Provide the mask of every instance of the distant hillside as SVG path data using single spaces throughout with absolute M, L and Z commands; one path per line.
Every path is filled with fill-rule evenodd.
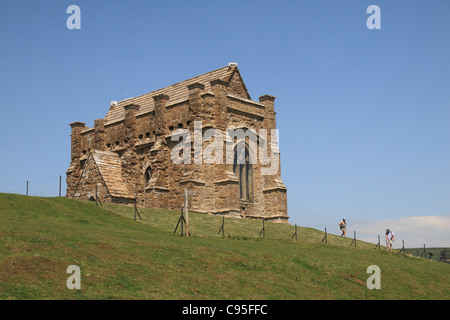
M 416 257 L 420 257 L 425 259 L 429 259 L 437 261 L 439 261 L 441 256 L 441 251 L 442 253 L 445 249 L 446 255 L 446 257 L 450 257 L 450 248 L 446 247 L 447 248 L 437 248 L 433 247 L 429 248 L 425 248 L 421 247 L 422 248 L 411 248 L 405 249 L 406 253 Z
M 190 229 L 192 237 L 180 237 L 179 230 L 173 234 L 180 212 L 164 210 L 139 209 L 143 222 L 133 221 L 134 208 L 110 204 L 96 207 L 94 203 L 61 198 L 42 198 L 0 193 L 0 299 L 387 299 L 450 299 L 450 264 L 415 258 L 396 252 L 389 254 L 384 250 L 374 250 L 374 244 L 357 241 L 357 248 L 348 246 L 352 239 L 329 235 L 327 244 L 322 243 L 324 232 L 308 228 L 298 228 L 298 240 L 292 239 L 294 226 L 265 222 L 265 237 L 259 235 L 262 228 L 262 221 L 225 218 L 224 239 L 218 232 L 223 221 L 220 217 L 190 213 Z M 72 264 L 81 268 L 81 290 L 70 290 L 66 288 L 67 268 Z M 381 271 L 381 290 L 368 290 L 366 268 L 371 265 L 378 265 Z

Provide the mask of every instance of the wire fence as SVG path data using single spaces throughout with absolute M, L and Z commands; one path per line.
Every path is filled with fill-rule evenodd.
M 66 183 L 62 175 L 56 175 L 51 177 L 24 180 L 24 181 L 0 184 L 0 193 L 9 193 L 20 194 L 30 196 L 53 197 L 61 197 L 66 196 Z M 416 257 L 450 263 L 450 248 L 437 248 L 433 247 L 429 248 L 424 243 L 422 248 L 406 248 L 404 239 L 402 241 L 402 248 L 397 250 Z M 352 240 L 348 246 L 352 246 L 357 247 L 358 241 L 371 242 L 367 240 L 367 236 L 363 239 L 357 239 L 357 231 L 353 231 Z M 382 245 L 384 250 L 386 250 L 386 242 L 378 235 L 378 241 L 374 245 L 374 250 L 381 250 Z M 266 229 L 265 220 L 262 220 L 262 228 L 258 236 L 264 238 Z M 327 228 L 324 228 L 324 235 L 321 242 L 322 243 L 327 245 L 329 233 L 327 232 Z M 298 235 L 297 226 L 295 223 L 295 230 L 293 234 L 288 236 L 292 239 L 298 241 Z M 224 220 L 218 234 L 224 234 Z
M 416 246 L 408 248 L 405 244 L 405 240 L 401 240 L 401 248 L 398 247 L 398 245 L 393 249 L 399 252 L 405 253 L 415 257 L 444 262 L 450 263 L 450 248 L 444 247 L 429 247 L 425 244 L 420 247 L 416 247 Z M 378 235 L 375 244 L 373 241 L 373 235 L 364 234 L 364 238 L 360 240 L 362 241 L 372 243 L 374 243 L 374 249 L 377 250 L 387 250 L 387 242 L 384 236 Z M 356 248 L 357 236 L 356 231 L 353 231 L 352 241 L 350 244 L 350 246 L 354 245 Z M 327 243 L 327 231 L 325 227 L 324 236 L 322 243 Z
M 427 247 L 424 243 L 423 248 L 408 248 L 404 249 L 404 252 L 413 256 L 426 259 L 450 263 L 450 248 L 448 247 L 441 248 L 431 247 Z
M 66 196 L 66 184 L 65 180 L 62 175 L 56 175 L 50 177 L 29 179 L 21 181 L 8 183 L 0 183 L 0 193 L 10 193 L 34 196 L 49 197 Z

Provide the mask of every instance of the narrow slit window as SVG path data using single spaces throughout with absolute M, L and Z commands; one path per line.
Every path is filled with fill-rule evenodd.
M 236 147 L 234 155 L 234 162 L 233 169 L 235 174 L 239 181 L 239 196 L 240 200 L 247 201 L 253 201 L 253 168 L 250 162 L 250 156 L 248 148 L 246 146 L 243 155 L 238 155 L 239 149 Z M 243 156 L 242 160 L 238 161 L 238 156 L 240 160 Z
M 150 182 L 152 177 L 152 172 L 150 167 L 148 167 L 145 172 L 145 188 L 151 187 L 150 186 Z

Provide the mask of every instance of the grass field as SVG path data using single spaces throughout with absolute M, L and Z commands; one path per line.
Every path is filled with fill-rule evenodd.
M 298 241 L 293 240 L 294 226 L 266 222 L 265 238 L 258 236 L 262 226 L 261 221 L 225 218 L 225 238 L 217 234 L 222 222 L 221 217 L 190 213 L 190 238 L 173 233 L 180 212 L 140 208 L 142 222 L 133 221 L 134 208 L 109 204 L 97 208 L 93 202 L 84 202 L 63 198 L 42 198 L 0 193 L 0 299 L 243 299 L 450 299 L 450 265 L 434 261 L 416 258 L 397 252 L 388 254 L 385 250 L 374 250 L 374 244 L 357 241 L 357 248 L 349 246 L 351 239 L 328 235 L 328 244 L 321 243 L 323 232 L 309 228 L 298 228 Z M 81 290 L 69 290 L 65 284 L 69 275 L 65 271 L 72 264 L 81 268 Z M 381 289 L 369 290 L 365 283 L 370 274 L 365 272 L 369 265 L 378 265 L 381 271 Z

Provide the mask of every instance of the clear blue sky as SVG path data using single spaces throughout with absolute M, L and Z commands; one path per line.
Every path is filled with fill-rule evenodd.
M 92 127 L 94 120 L 105 116 L 111 100 L 121 100 L 121 83 L 124 87 L 124 98 L 140 95 L 223 66 L 236 61 L 253 100 L 264 94 L 275 95 L 282 161 L 282 177 L 288 189 L 288 209 L 290 223 L 338 232 L 336 225 L 344 215 L 348 220 L 350 231 L 357 224 L 362 229 L 388 219 L 435 216 L 439 225 L 448 223 L 450 209 L 450 2 L 445 0 L 427 1 L 336 0 L 330 1 L 194 1 L 18 1 L 2 0 L 0 11 L 0 103 L 2 122 L 0 129 L 0 192 L 25 193 L 26 180 L 30 180 L 30 195 L 57 196 L 59 174 L 64 176 L 70 161 L 70 122 L 81 121 Z M 366 27 L 367 7 L 374 4 L 381 8 L 381 30 L 370 30 Z M 81 30 L 68 30 L 66 8 L 73 3 L 81 8 Z M 450 245 L 449 229 L 434 243 Z M 366 235 L 382 234 L 384 227 L 380 228 Z M 418 220 L 418 231 L 425 220 Z M 429 234 L 423 234 L 425 241 L 429 241 Z

